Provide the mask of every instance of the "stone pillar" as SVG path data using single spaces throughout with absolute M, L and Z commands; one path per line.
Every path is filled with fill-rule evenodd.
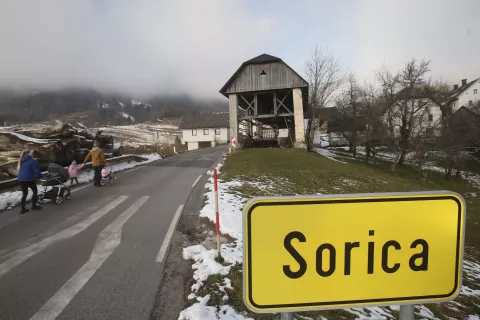
M 295 137 L 294 148 L 302 148 L 306 149 L 307 147 L 305 141 L 305 129 L 304 122 L 303 103 L 302 92 L 300 88 L 296 88 L 292 90 L 293 95 L 294 117 L 295 133 Z
M 238 139 L 238 98 L 237 94 L 229 94 L 229 114 L 230 134 L 228 138 L 231 146 L 232 136 L 234 136 L 236 140 L 236 149 L 240 149 L 240 145 Z

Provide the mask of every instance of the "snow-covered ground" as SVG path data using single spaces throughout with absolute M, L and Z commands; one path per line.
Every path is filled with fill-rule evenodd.
M 135 121 L 135 118 L 124 112 L 122 112 L 120 113 L 122 117 L 133 122 Z
M 11 208 L 19 204 L 22 196 L 22 191 L 13 191 L 9 192 L 0 193 L 0 210 Z M 145 157 L 149 160 L 140 162 L 133 161 L 129 162 L 124 162 L 116 164 L 110 166 L 113 172 L 117 172 L 155 161 L 161 159 L 161 156 L 157 154 L 151 154 L 147 155 L 142 155 L 142 157 Z M 88 182 L 93 180 L 93 170 L 86 170 L 82 172 L 81 170 L 77 180 L 81 183 Z M 31 191 L 29 188 L 29 194 L 27 200 L 31 200 Z M 43 190 L 43 186 L 37 185 L 39 191 Z
M 345 152 L 348 152 L 348 147 L 340 147 L 336 148 L 330 148 L 326 149 L 320 148 L 315 149 L 315 152 L 331 160 L 343 163 L 347 163 L 345 161 L 341 161 L 347 159 L 352 160 L 365 161 L 365 157 L 366 153 L 365 148 L 361 147 L 357 148 L 357 158 L 354 158 L 350 155 L 346 155 Z M 472 172 L 460 170 L 461 178 L 468 182 L 473 186 L 480 189 L 480 175 Z M 390 152 L 385 151 L 381 151 L 376 154 L 376 159 L 386 162 L 393 163 L 395 160 L 395 154 Z M 435 172 L 444 174 L 446 169 L 438 165 L 433 161 L 429 161 L 423 168 L 427 171 Z M 413 165 L 414 154 L 415 153 L 411 152 L 406 155 L 406 164 Z
M 177 136 L 181 139 L 182 135 L 181 130 L 175 125 L 167 123 L 145 123 L 140 124 L 121 126 L 105 126 L 97 129 L 103 130 L 104 134 L 111 135 L 114 137 L 115 144 L 115 148 L 119 147 L 120 145 L 136 147 L 141 146 L 145 144 L 149 145 L 162 144 L 174 144 Z M 158 134 L 158 140 L 156 139 Z
M 233 290 L 242 290 L 241 286 L 232 288 L 232 282 L 229 278 L 229 274 L 233 266 L 242 263 L 243 250 L 242 227 L 242 211 L 245 204 L 248 199 L 238 194 L 235 189 L 245 183 L 256 186 L 260 190 L 272 190 L 276 182 L 258 182 L 236 180 L 227 182 L 221 180 L 220 174 L 219 187 L 220 231 L 232 237 L 234 241 L 227 244 L 223 244 L 221 250 L 225 262 L 221 264 L 215 260 L 217 254 L 216 249 L 208 250 L 201 244 L 183 248 L 183 258 L 194 262 L 192 266 L 194 283 L 191 288 L 191 292 L 188 298 L 192 304 L 180 313 L 178 320 L 252 320 L 248 315 L 239 313 L 230 306 L 227 302 L 229 298 L 227 288 Z M 368 320 L 387 319 L 395 319 L 394 311 L 399 312 L 399 306 L 394 305 L 386 307 L 358 308 L 349 308 L 344 310 L 354 315 L 356 319 Z M 201 211 L 200 215 L 215 223 L 215 212 L 213 188 L 213 178 L 210 178 L 206 185 L 206 204 Z M 464 264 L 464 272 L 467 280 L 479 282 L 480 278 L 480 265 L 473 258 L 466 254 Z M 222 276 L 222 282 L 214 292 L 200 296 L 199 292 L 209 277 L 217 274 Z M 430 309 L 422 305 L 416 305 L 416 319 L 440 320 Z M 475 290 L 463 285 L 460 296 L 467 297 L 473 295 L 480 297 L 480 290 Z M 213 306 L 208 304 L 212 294 L 223 295 L 222 301 L 226 302 L 219 306 Z M 463 305 L 454 300 L 445 307 L 454 310 L 466 310 Z M 332 320 L 333 318 L 320 317 L 313 318 L 304 315 L 294 317 L 298 320 Z M 345 185 L 351 185 L 357 183 L 353 180 L 345 179 L 341 181 Z M 469 315 L 467 319 L 479 319 L 478 315 Z M 331 158 L 329 152 L 322 154 Z

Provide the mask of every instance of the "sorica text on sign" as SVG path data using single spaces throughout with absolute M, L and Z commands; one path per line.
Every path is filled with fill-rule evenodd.
M 346 276 L 351 275 L 351 264 L 356 255 L 367 255 L 367 264 L 365 267 L 365 273 L 372 274 L 376 272 L 395 273 L 403 266 L 414 272 L 428 271 L 429 249 L 429 243 L 424 239 L 415 239 L 407 244 L 392 239 L 383 243 L 376 243 L 374 238 L 375 230 L 369 230 L 368 233 L 372 240 L 364 244 L 358 241 L 344 242 L 344 256 L 338 256 L 336 246 L 327 242 L 320 244 L 316 250 L 314 263 L 316 272 L 320 277 L 328 277 L 337 272 L 341 272 Z M 284 241 L 284 245 L 285 249 L 297 263 L 296 265 L 288 264 L 283 265 L 283 271 L 286 276 L 292 279 L 297 279 L 302 277 L 308 270 L 308 265 L 313 261 L 307 261 L 295 247 L 309 241 L 301 231 L 292 231 L 285 236 Z M 408 261 L 394 261 L 389 259 L 389 252 L 409 249 L 411 253 Z M 375 266 L 374 264 L 376 254 L 381 254 L 381 266 Z M 381 247 L 381 253 L 377 252 L 379 244 Z M 328 268 L 324 267 L 326 260 Z

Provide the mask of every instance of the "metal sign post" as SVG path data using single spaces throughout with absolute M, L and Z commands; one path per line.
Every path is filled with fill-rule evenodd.
M 280 320 L 291 320 L 295 319 L 293 317 L 293 313 L 291 312 L 282 312 L 280 315 Z
M 399 320 L 414 320 L 414 313 L 415 307 L 412 303 L 412 305 L 401 305 L 400 308 L 400 316 Z

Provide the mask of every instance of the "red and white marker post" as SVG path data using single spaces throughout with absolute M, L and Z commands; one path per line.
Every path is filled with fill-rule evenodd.
M 235 136 L 232 136 L 232 140 L 231 145 L 234 150 L 236 149 L 236 140 Z
M 213 173 L 214 179 L 214 188 L 215 202 L 216 222 L 216 229 L 217 243 L 218 257 L 218 261 L 222 261 L 221 252 L 220 233 L 219 214 L 219 210 L 218 189 L 217 168 L 216 170 L 215 168 Z

